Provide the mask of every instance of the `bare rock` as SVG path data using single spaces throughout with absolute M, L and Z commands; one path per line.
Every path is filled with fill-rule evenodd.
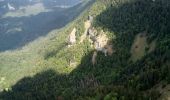
M 76 43 L 76 31 L 77 31 L 75 27 L 70 34 L 69 37 L 69 41 L 68 39 L 69 46 L 70 46 Z
M 92 64 L 95 65 L 96 64 L 97 52 L 96 50 L 93 54 L 92 59 Z

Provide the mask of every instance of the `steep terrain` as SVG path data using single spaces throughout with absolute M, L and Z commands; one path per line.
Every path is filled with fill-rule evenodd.
M 0 99 L 5 100 L 43 100 L 41 99 L 50 100 L 125 100 L 169 100 L 170 66 L 170 28 L 170 0 L 97 0 L 89 6 L 86 9 L 78 18 L 62 29 L 57 31 L 52 31 L 47 37 L 41 38 L 20 50 L 2 53 L 0 55 L 0 65 L 5 67 L 0 67 Z M 96 39 L 101 36 L 102 32 L 108 41 L 105 45 L 111 45 L 110 50 L 115 51 L 108 55 L 104 55 L 103 49 L 110 51 L 103 46 L 102 50 L 98 50 L 94 47 L 95 43 L 91 42 L 93 35 Z M 70 34 L 75 27 L 76 31 L 76 43 L 75 43 L 68 47 L 68 39 Z M 88 25 L 91 27 L 86 27 L 86 23 L 89 15 L 93 16 L 92 25 Z M 91 28 L 95 30 L 94 35 L 85 28 Z

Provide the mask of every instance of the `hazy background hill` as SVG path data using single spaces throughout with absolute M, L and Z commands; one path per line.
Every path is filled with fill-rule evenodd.
M 32 41 L 41 36 L 44 36 L 49 32 L 54 29 L 60 28 L 62 27 L 75 18 L 81 11 L 82 10 L 77 11 L 80 7 L 82 1 L 78 0 L 28 0 L 3 0 L 5 1 L 0 1 L 0 13 L 1 11 L 0 18 L 0 50 L 1 52 L 7 50 L 16 49 L 23 46 L 31 41 Z

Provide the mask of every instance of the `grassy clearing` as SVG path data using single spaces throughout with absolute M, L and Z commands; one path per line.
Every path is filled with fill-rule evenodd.
M 135 38 L 134 42 L 131 48 L 131 55 L 132 53 L 131 59 L 134 61 L 139 60 L 146 54 L 145 50 L 146 52 L 146 47 L 148 46 L 147 41 L 147 37 L 145 35 L 147 34 L 143 33 L 139 33 L 141 34 L 138 34 Z

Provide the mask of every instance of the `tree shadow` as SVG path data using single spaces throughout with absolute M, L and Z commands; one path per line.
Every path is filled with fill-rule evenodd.
M 68 87 L 66 83 L 68 78 L 67 79 L 67 75 L 62 75 L 57 73 L 56 71 L 52 70 L 48 70 L 37 74 L 33 77 L 28 77 L 24 78 L 19 81 L 13 86 L 11 91 L 7 92 L 5 92 L 5 91 L 0 94 L 0 99 L 7 100 L 43 100 L 48 100 L 48 99 L 52 100 L 56 100 L 58 94 L 59 96 L 61 92 L 59 92 L 64 90 L 62 89 Z
M 59 52 L 65 48 L 69 47 L 68 46 L 68 43 L 62 43 L 58 48 L 52 51 L 47 53 L 47 54 L 44 55 L 44 59 L 47 60 L 49 58 L 53 57 Z
M 5 100 L 64 100 L 70 100 L 76 97 L 77 93 L 82 93 L 88 86 L 88 88 L 96 86 L 97 83 L 93 83 L 97 81 L 95 80 L 91 80 L 91 77 L 92 73 L 85 73 L 85 71 L 82 72 L 84 73 L 81 73 L 85 75 L 79 77 L 79 74 L 77 74 L 86 68 L 88 68 L 80 65 L 79 64 L 77 71 L 76 70 L 67 75 L 68 74 L 60 74 L 55 71 L 51 69 L 47 70 L 37 74 L 32 77 L 26 77 L 18 81 L 15 85 L 11 87 L 11 90 L 7 91 L 0 92 L 0 99 Z M 90 56 L 88 55 L 83 58 L 82 59 L 82 64 L 84 64 Z M 93 67 L 87 67 L 91 69 Z
M 77 98 L 84 100 L 89 99 L 91 99 L 86 97 L 93 97 L 99 96 L 95 99 L 98 100 L 103 100 L 107 94 L 111 92 L 115 93 L 118 95 L 113 96 L 117 98 L 124 97 L 128 100 L 137 99 L 141 96 L 141 100 L 146 100 L 147 96 L 142 98 L 143 94 L 145 96 L 142 91 L 141 93 L 140 91 L 137 92 L 131 88 L 126 88 L 122 85 L 113 85 L 117 83 L 112 83 L 112 82 L 116 75 L 112 75 L 116 72 L 116 67 L 112 66 L 108 66 L 108 64 L 102 62 L 108 62 L 110 61 L 109 57 L 104 58 L 105 56 L 101 53 L 99 53 L 99 55 L 97 59 L 98 63 L 98 64 L 94 66 L 91 62 L 91 58 L 93 54 L 93 51 L 92 51 L 81 59 L 81 64 L 77 66 L 75 70 L 74 70 L 69 74 L 62 74 L 58 73 L 52 69 L 47 70 L 37 74 L 32 77 L 26 77 L 20 80 L 7 91 L 5 90 L 1 92 L 0 93 L 0 99 L 5 100 L 72 100 L 79 99 Z M 147 98 L 151 98 L 153 97 L 149 97 Z

